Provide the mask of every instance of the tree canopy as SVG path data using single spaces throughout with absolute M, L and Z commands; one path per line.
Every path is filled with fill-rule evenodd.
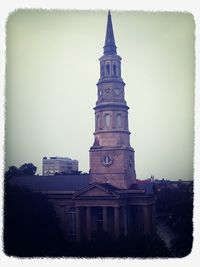
M 5 173 L 5 178 L 8 179 L 9 179 L 14 176 L 31 175 L 35 175 L 37 168 L 34 164 L 30 163 L 25 163 L 18 168 L 15 166 L 10 166 L 6 172 Z
M 59 222 L 52 204 L 48 201 L 46 197 L 40 193 L 35 193 L 27 189 L 14 186 L 10 186 L 8 182 L 5 187 L 4 210 L 4 252 L 10 256 L 26 257 L 43 256 L 54 256 L 62 253 L 64 239 L 63 234 L 59 226 Z

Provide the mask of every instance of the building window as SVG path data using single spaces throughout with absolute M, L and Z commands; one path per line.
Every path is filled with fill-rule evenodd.
M 96 120 L 96 129 L 99 129 L 100 127 L 100 117 L 101 116 L 97 115 Z
M 121 114 L 117 114 L 116 119 L 116 128 L 121 128 L 122 124 Z
M 101 64 L 101 76 L 104 76 L 104 66 L 105 65 Z
M 110 127 L 110 121 L 111 123 L 110 114 L 105 114 L 105 124 L 104 122 L 105 127 Z
M 106 64 L 106 75 L 110 75 L 110 65 L 108 64 Z
M 116 76 L 116 64 L 114 64 L 113 67 L 113 75 Z
M 128 116 L 126 114 L 125 119 L 125 123 L 124 128 L 125 130 L 128 129 Z

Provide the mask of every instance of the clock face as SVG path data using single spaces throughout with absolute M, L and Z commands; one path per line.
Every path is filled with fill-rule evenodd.
M 113 159 L 108 155 L 107 155 L 103 157 L 102 160 L 102 164 L 107 167 L 111 165 L 113 163 Z
M 115 88 L 114 91 L 117 96 L 120 94 L 121 90 L 119 88 Z
M 110 92 L 110 88 L 105 88 L 105 91 L 106 95 L 109 95 Z

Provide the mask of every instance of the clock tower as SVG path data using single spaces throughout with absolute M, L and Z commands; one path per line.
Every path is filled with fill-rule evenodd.
M 128 107 L 124 97 L 124 90 L 125 84 L 121 76 L 121 57 L 117 53 L 114 36 L 110 11 L 108 12 L 107 27 L 103 56 L 99 59 L 100 63 L 100 78 L 97 84 L 97 93 L 98 97 L 95 108 L 95 122 L 94 143 L 90 150 L 90 183 L 96 182 L 99 183 L 108 183 L 118 188 L 128 189 L 136 180 L 134 157 L 134 150 L 130 145 L 130 134 L 128 126 Z

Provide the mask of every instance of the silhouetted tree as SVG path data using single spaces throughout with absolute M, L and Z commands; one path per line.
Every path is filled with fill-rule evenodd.
M 35 175 L 37 169 L 36 165 L 35 167 L 32 163 L 26 163 L 22 165 L 22 167 L 21 165 L 19 169 L 23 176 L 24 175 Z
M 9 168 L 5 173 L 5 182 L 6 182 L 11 178 L 15 176 L 20 176 L 21 174 L 20 169 L 15 166 L 10 166 Z
M 193 231 L 192 216 L 193 218 L 193 200 L 186 194 L 183 199 L 182 199 L 174 205 L 172 212 L 171 220 L 170 223 L 173 227 L 177 234 L 177 236 L 172 245 L 175 252 L 178 257 L 183 257 L 187 255 L 191 252 L 193 239 L 192 233 Z
M 8 255 L 23 257 L 42 256 L 54 256 L 63 254 L 64 242 L 63 236 L 59 226 L 55 211 L 51 203 L 48 202 L 45 196 L 39 193 L 34 193 L 26 189 L 15 186 L 11 186 L 7 183 L 5 187 L 4 216 L 4 252 Z
M 166 247 L 164 242 L 156 235 L 150 236 L 152 235 L 145 235 L 137 234 L 127 237 L 122 237 L 116 240 L 107 233 L 103 233 L 97 237 L 90 242 L 84 241 L 77 243 L 73 243 L 70 245 L 70 249 L 65 252 L 65 256 L 78 257 L 94 257 L 92 258 L 101 257 L 114 257 L 112 258 L 118 257 L 123 258 L 130 257 L 134 258 L 135 257 L 145 258 L 150 257 L 148 258 L 157 257 L 170 257 L 170 252 Z
M 82 171 L 72 170 L 71 174 L 76 175 L 81 175 Z
M 15 166 L 10 166 L 6 172 L 5 173 L 5 177 L 6 181 L 12 177 L 16 176 L 27 175 L 35 175 L 37 168 L 36 166 L 31 163 L 25 163 L 18 168 Z
M 178 188 L 174 189 L 166 188 L 158 192 L 157 203 L 157 210 L 158 214 L 165 214 L 162 217 L 165 222 L 172 230 L 175 234 L 174 240 L 172 241 L 171 248 L 176 257 L 183 257 L 187 255 L 191 252 L 193 239 L 192 233 L 193 229 L 192 219 L 193 215 L 193 195 L 191 185 L 186 185 L 180 183 Z

